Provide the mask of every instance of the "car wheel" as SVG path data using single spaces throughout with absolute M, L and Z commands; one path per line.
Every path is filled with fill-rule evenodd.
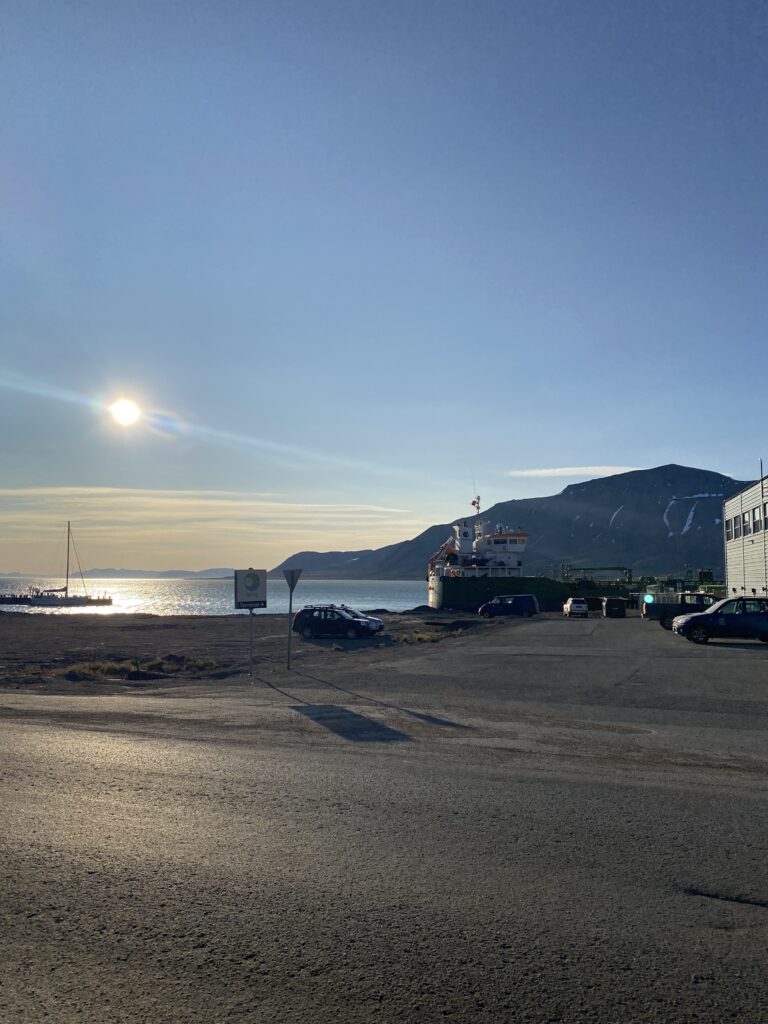
M 301 636 L 305 639 L 311 639 L 314 635 L 312 630 L 310 626 L 304 626 L 301 631 Z
M 491 617 L 491 613 L 487 611 L 485 611 L 480 613 L 482 617 L 489 618 Z
M 687 637 L 692 643 L 703 644 L 707 643 L 710 638 L 707 628 L 701 625 L 694 625 L 689 631 Z
M 353 639 L 357 638 L 358 634 L 357 627 L 351 626 L 346 629 L 345 635 L 347 639 Z
M 662 628 L 666 630 L 671 630 L 673 622 L 673 616 L 669 615 L 665 615 L 659 620 Z

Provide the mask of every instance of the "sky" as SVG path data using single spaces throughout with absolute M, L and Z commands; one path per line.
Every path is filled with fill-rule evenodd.
M 557 492 L 576 479 L 675 462 L 753 480 L 768 451 L 764 429 L 768 231 L 768 7 L 748 0 L 478 0 L 116 1 L 27 2 L 5 7 L 0 43 L 0 571 L 46 572 L 67 518 L 72 520 L 86 565 L 153 569 L 275 564 L 298 550 L 350 550 L 391 544 L 469 511 L 475 492 L 486 508 L 497 501 Z M 144 414 L 132 428 L 115 424 L 108 406 L 121 397 L 137 402 Z

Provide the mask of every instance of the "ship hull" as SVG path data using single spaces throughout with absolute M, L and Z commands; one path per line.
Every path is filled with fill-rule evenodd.
M 569 596 L 626 596 L 625 589 L 608 586 L 597 588 L 564 583 L 544 577 L 528 577 L 520 576 L 496 577 L 458 576 L 429 576 L 428 604 L 432 608 L 459 611 L 477 611 L 480 605 L 493 598 L 504 595 L 529 594 L 536 596 L 542 611 L 559 611 Z

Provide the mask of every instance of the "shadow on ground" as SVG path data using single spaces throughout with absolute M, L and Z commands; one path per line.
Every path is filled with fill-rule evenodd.
M 423 712 L 418 712 L 414 710 L 380 700 L 343 687 L 331 681 L 303 671 L 297 671 L 296 675 L 312 680 L 339 692 L 380 706 L 385 708 L 403 713 L 429 724 L 438 726 L 464 730 L 471 730 L 471 726 L 445 719 Z
M 317 647 L 331 649 L 349 651 L 391 646 L 397 642 L 392 636 L 386 633 L 378 633 L 371 636 L 359 637 L 352 639 L 339 636 L 331 637 L 301 637 L 301 642 Z
M 356 742 L 397 742 L 410 740 L 409 736 L 397 730 L 337 705 L 322 705 L 302 704 L 293 706 L 292 710 L 304 716 L 345 739 Z

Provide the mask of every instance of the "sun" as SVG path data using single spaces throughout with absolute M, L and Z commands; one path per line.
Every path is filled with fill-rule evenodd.
M 141 415 L 141 411 L 138 405 L 130 399 L 119 399 L 108 408 L 115 421 L 122 426 L 130 426 L 136 423 Z

